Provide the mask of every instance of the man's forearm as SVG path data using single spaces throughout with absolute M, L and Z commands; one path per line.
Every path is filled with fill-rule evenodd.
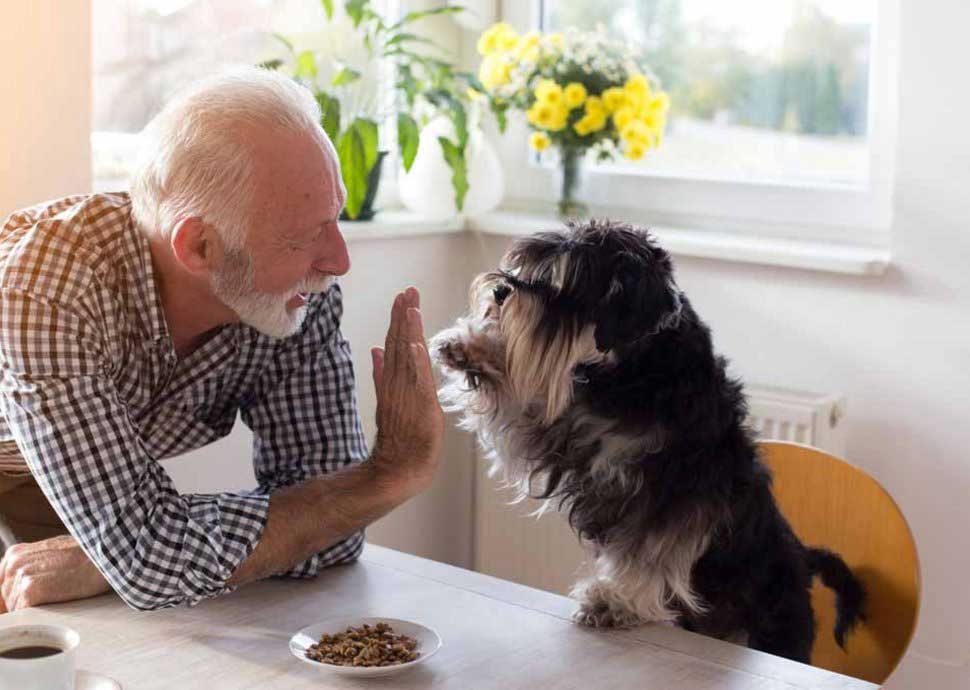
M 268 519 L 258 545 L 246 560 L 241 563 L 229 581 L 229 585 L 236 586 L 284 571 L 356 532 L 383 516 L 405 501 L 409 495 L 383 477 L 371 459 L 363 463 L 332 474 L 308 480 L 274 494 L 271 498 Z

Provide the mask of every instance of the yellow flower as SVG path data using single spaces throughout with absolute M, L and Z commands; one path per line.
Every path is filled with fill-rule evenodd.
M 592 114 L 601 114 L 605 116 L 607 113 L 606 109 L 601 98 L 597 96 L 590 96 L 586 99 L 585 106 L 585 111 L 587 115 Z
M 553 80 L 543 79 L 537 85 L 534 91 L 534 94 L 537 100 L 550 105 L 558 105 L 562 103 L 564 95 L 562 87 Z
M 606 126 L 607 116 L 603 111 L 599 113 L 588 113 L 578 120 L 573 126 L 574 131 L 580 136 L 585 136 L 591 133 L 600 131 Z
M 669 109 L 670 103 L 669 98 L 666 92 L 661 91 L 649 101 L 648 107 L 651 112 L 664 114 L 665 115 Z
M 541 35 L 536 31 L 530 31 L 519 38 L 516 48 L 516 52 L 517 56 L 522 57 L 529 51 L 533 49 L 537 49 L 540 43 Z
M 607 121 L 607 114 L 600 112 L 602 113 L 590 113 L 584 117 L 589 119 L 591 129 L 594 133 L 605 128 Z
M 477 44 L 477 49 L 480 55 L 485 56 L 490 55 L 498 50 L 499 44 L 497 35 L 490 31 L 486 31 L 479 37 Z
M 628 125 L 621 130 L 620 135 L 623 140 L 629 144 L 639 144 L 648 148 L 652 147 L 654 140 L 653 134 L 642 121 L 636 120 L 632 120 Z
M 484 99 L 484 94 L 469 86 L 466 90 L 466 95 L 470 101 L 475 102 L 482 101 L 480 100 Z
M 578 82 L 571 82 L 564 88 L 564 97 L 567 107 L 571 109 L 578 107 L 583 104 L 587 96 L 587 91 L 584 85 Z
M 479 70 L 479 79 L 486 89 L 492 90 L 509 82 L 511 69 L 511 65 L 505 61 L 501 55 L 495 54 L 491 54 L 484 58 Z
M 655 132 L 663 129 L 666 122 L 665 116 L 659 112 L 649 110 L 640 119 L 650 130 Z
M 548 35 L 548 40 L 551 45 L 558 50 L 562 49 L 564 45 L 564 35 L 561 33 L 557 33 Z
M 528 122 L 537 127 L 551 131 L 560 131 L 565 127 L 568 116 L 568 111 L 565 106 L 546 103 L 538 100 L 526 113 Z
M 489 55 L 499 50 L 509 50 L 508 45 L 511 39 L 513 48 L 518 40 L 516 32 L 508 23 L 501 22 L 494 25 L 482 33 L 477 43 L 477 48 L 479 53 L 484 56 Z
M 519 38 L 516 32 L 513 29 L 512 31 L 502 34 L 499 41 L 501 49 L 507 51 L 515 50 L 519 42 Z
M 624 90 L 618 87 L 611 87 L 603 91 L 602 96 L 602 100 L 607 112 L 611 113 L 617 110 L 625 104 L 625 97 Z
M 553 116 L 545 128 L 550 131 L 557 132 L 563 130 L 567 126 L 569 111 L 564 105 L 560 104 L 554 111 Z
M 544 132 L 533 132 L 530 137 L 529 143 L 532 148 L 537 151 L 543 151 L 550 145 L 551 141 L 548 135 Z
M 639 143 L 629 143 L 625 150 L 625 154 L 628 159 L 636 161 L 642 159 L 647 149 L 647 147 Z
M 618 130 L 621 130 L 629 124 L 634 118 L 634 111 L 628 106 L 623 106 L 613 113 L 613 120 L 615 125 Z
M 626 82 L 624 86 L 624 90 L 628 95 L 632 95 L 641 99 L 645 99 L 650 93 L 650 85 L 644 74 L 633 74 Z

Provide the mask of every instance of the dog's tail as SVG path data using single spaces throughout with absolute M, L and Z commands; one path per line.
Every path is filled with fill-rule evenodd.
M 824 548 L 806 548 L 809 568 L 812 574 L 821 576 L 822 584 L 836 592 L 836 619 L 834 631 L 835 640 L 841 648 L 845 649 L 845 636 L 861 621 L 865 621 L 866 593 L 861 581 L 854 575 L 840 556 Z

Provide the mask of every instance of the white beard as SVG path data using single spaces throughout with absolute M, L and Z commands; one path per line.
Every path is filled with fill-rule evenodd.
M 232 250 L 227 252 L 224 268 L 213 273 L 211 284 L 214 295 L 237 314 L 242 322 L 273 338 L 281 339 L 293 335 L 299 331 L 307 315 L 306 303 L 291 311 L 285 305 L 298 293 L 308 294 L 328 291 L 335 281 L 335 276 L 306 279 L 293 288 L 281 293 L 270 293 L 260 292 L 255 289 L 255 271 L 250 257 L 243 251 Z

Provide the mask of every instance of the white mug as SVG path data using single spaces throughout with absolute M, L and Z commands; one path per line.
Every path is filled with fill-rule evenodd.
M 75 675 L 76 653 L 80 638 L 76 631 L 60 625 L 17 625 L 0 628 L 0 690 L 75 690 Z M 56 648 L 56 652 L 38 657 L 39 648 Z

